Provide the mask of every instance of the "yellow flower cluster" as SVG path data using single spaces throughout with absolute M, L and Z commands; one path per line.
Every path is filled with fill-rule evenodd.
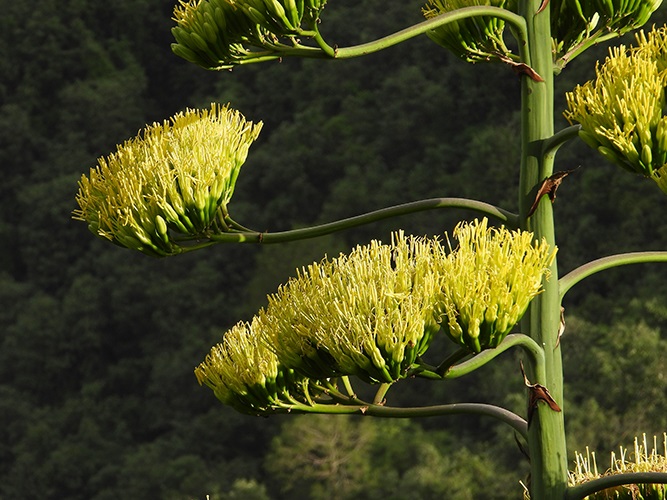
M 287 369 L 279 364 L 277 356 L 263 342 L 258 333 L 258 323 L 256 318 L 251 324 L 240 322 L 225 334 L 221 343 L 214 346 L 204 361 L 195 370 L 195 375 L 199 383 L 210 387 L 220 401 L 244 413 L 257 414 L 268 413 L 293 400 L 294 396 L 300 396 L 304 391 L 304 385 L 309 383 L 302 378 L 296 375 L 293 370 Z
M 173 240 L 173 233 L 195 238 L 203 236 L 208 231 L 225 231 L 224 220 L 240 169 L 246 158 L 250 144 L 256 139 L 261 129 L 261 125 L 246 121 L 240 113 L 223 106 L 213 104 L 209 110 L 187 110 L 160 124 L 156 123 L 144 129 L 142 133 L 118 147 L 116 152 L 98 160 L 98 166 L 90 170 L 89 176 L 83 175 L 79 183 L 77 198 L 79 209 L 74 211 L 74 218 L 87 222 L 92 232 L 117 244 L 155 256 L 162 256 L 180 253 L 181 247 Z
M 273 346 L 282 362 L 311 377 L 319 378 L 340 375 L 354 375 L 372 382 L 391 382 L 403 377 L 418 356 L 426 350 L 434 333 L 439 329 L 441 310 L 438 300 L 443 281 L 438 269 L 445 256 L 442 247 L 437 240 L 409 238 L 397 233 L 390 246 L 374 241 L 334 260 L 311 265 L 269 297 L 269 306 L 259 314 L 263 323 L 270 326 L 265 332 L 269 344 Z
M 391 383 L 405 377 L 426 350 L 442 325 L 454 341 L 472 352 L 497 346 L 520 319 L 532 298 L 540 292 L 542 279 L 547 276 L 556 252 L 544 242 L 535 242 L 530 232 L 490 228 L 485 220 L 459 224 L 453 233 L 460 245 L 450 252 L 436 239 L 407 237 L 400 233 L 394 234 L 390 246 L 373 240 L 369 245 L 355 247 L 351 254 L 309 265 L 270 296 L 268 305 L 258 313 L 249 325 L 241 323 L 231 330 L 196 370 L 198 379 L 213 389 L 221 401 L 236 405 L 239 400 L 256 411 L 265 400 L 276 406 L 276 383 L 278 394 L 294 394 L 283 373 L 316 380 L 352 375 L 371 383 Z
M 663 433 L 662 443 L 663 453 L 659 451 L 657 436 L 654 435 L 652 449 L 649 450 L 646 433 L 643 437 L 643 443 L 635 436 L 634 443 L 634 451 L 630 454 L 626 448 L 620 447 L 620 458 L 618 460 L 615 452 L 611 452 L 611 467 L 604 474 L 598 471 L 595 453 L 586 448 L 586 455 L 575 451 L 576 469 L 568 474 L 570 486 L 575 486 L 604 477 L 630 473 L 667 473 L 667 433 Z M 632 500 L 638 498 L 663 499 L 667 498 L 667 485 L 658 483 L 640 483 L 636 484 L 627 484 L 602 490 L 585 498 L 592 500 L 605 500 L 611 498 L 621 500 Z
M 504 228 L 497 229 L 488 227 L 486 219 L 472 224 L 459 224 L 454 231 L 454 236 L 458 241 L 459 247 L 444 261 L 443 272 L 446 277 L 446 285 L 443 289 L 445 310 L 447 318 L 447 333 L 455 341 L 475 352 L 498 345 L 522 317 L 530 302 L 541 290 L 542 279 L 550 275 L 549 268 L 555 257 L 556 250 L 550 250 L 545 240 L 534 242 L 532 233 L 524 231 L 510 231 Z
M 596 70 L 596 79 L 576 88 L 567 95 L 568 110 L 563 114 L 571 123 L 578 122 L 582 127 L 580 137 L 610 161 L 629 171 L 641 174 L 656 181 L 661 189 L 667 193 L 667 168 L 667 117 L 662 114 L 665 104 L 665 87 L 667 83 L 667 52 L 665 48 L 667 28 L 663 27 L 646 35 L 642 32 L 637 37 L 637 46 L 629 48 L 622 46 L 612 49 L 608 58 Z

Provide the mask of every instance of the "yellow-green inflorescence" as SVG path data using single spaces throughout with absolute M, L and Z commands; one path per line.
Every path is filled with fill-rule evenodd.
M 442 246 L 434 239 L 407 238 L 400 234 L 395 234 L 391 245 L 384 245 L 377 241 L 355 248 L 350 254 L 309 266 L 270 297 L 268 307 L 260 313 L 261 321 L 272 326 L 266 330 L 267 342 L 274 347 L 280 360 L 310 377 L 330 377 L 340 375 L 355 375 L 371 382 L 392 382 L 404 377 L 416 358 L 425 352 L 433 335 L 439 328 L 442 312 L 440 295 L 444 277 L 437 270 L 445 257 Z
M 189 109 L 174 116 L 169 120 L 146 127 L 139 135 L 119 146 L 115 152 L 98 160 L 98 165 L 80 179 L 77 200 L 79 207 L 74 213 L 74 218 L 87 222 L 92 233 L 125 247 L 138 250 L 152 256 L 164 256 L 180 253 L 183 249 L 176 240 L 176 236 L 193 239 L 203 237 L 209 232 L 226 232 L 227 206 L 231 198 L 240 169 L 246 158 L 250 145 L 258 136 L 262 124 L 249 122 L 238 112 L 224 106 L 213 104 L 210 109 L 198 110 Z
M 496 347 L 505 337 L 524 314 L 530 302 L 542 290 L 542 279 L 549 277 L 549 267 L 555 257 L 556 249 L 551 249 L 545 240 L 535 242 L 532 233 L 525 231 L 512 231 L 488 227 L 487 219 L 470 224 L 459 224 L 454 231 L 454 236 L 458 241 L 458 248 L 444 261 L 443 272 L 447 281 L 443 289 L 445 310 L 447 318 L 445 330 L 453 340 L 474 352 L 479 352 L 483 349 Z
M 667 434 L 662 435 L 662 453 L 660 453 L 657 436 L 653 438 L 652 449 L 649 450 L 646 433 L 641 441 L 637 438 L 634 439 L 634 450 L 630 452 L 621 446 L 617 456 L 615 452 L 611 453 L 611 466 L 604 474 L 598 471 L 595 453 L 586 448 L 586 454 L 575 452 L 576 464 L 575 470 L 569 473 L 569 482 L 572 487 L 594 480 L 609 476 L 626 473 L 667 472 Z M 641 484 L 627 484 L 606 489 L 585 497 L 589 500 L 632 500 L 636 499 L 655 500 L 667 500 L 667 484 Z
M 667 28 L 663 27 L 646 34 L 642 32 L 637 35 L 637 45 L 630 48 L 623 46 L 612 49 L 604 63 L 596 69 L 596 79 L 576 88 L 567 95 L 568 108 L 564 115 L 572 123 L 581 123 L 580 137 L 609 160 L 625 169 L 645 176 L 654 180 L 663 192 L 667 193 L 667 119 L 664 114 L 665 100 L 665 88 L 667 84 Z
M 483 16 L 479 17 L 470 17 L 462 20 L 449 23 L 428 32 L 427 36 L 440 45 L 448 49 L 461 58 L 469 62 L 510 61 L 516 59 L 503 41 L 505 22 L 498 18 L 490 16 Z M 515 11 L 516 0 L 429 0 L 423 10 L 424 16 L 428 19 L 465 7 L 480 6 L 491 6 Z
M 244 413 L 261 415 L 278 411 L 287 405 L 303 401 L 309 390 L 309 381 L 281 365 L 275 353 L 267 347 L 260 335 L 261 328 L 256 318 L 252 323 L 240 322 L 225 334 L 222 341 L 214 346 L 204 361 L 194 371 L 199 384 L 209 386 L 220 401 Z
M 268 397 L 266 405 L 275 405 L 275 379 L 286 380 L 280 373 L 290 373 L 293 381 L 303 377 L 320 380 L 343 376 L 356 376 L 370 383 L 391 383 L 408 376 L 442 326 L 455 342 L 471 352 L 496 347 L 520 319 L 530 301 L 541 289 L 541 283 L 556 252 L 543 241 L 537 243 L 530 232 L 491 228 L 485 220 L 459 224 L 453 233 L 459 242 L 458 248 L 451 250 L 435 238 L 406 237 L 400 232 L 393 235 L 391 245 L 375 241 L 333 259 L 311 264 L 271 295 L 267 306 L 258 312 L 250 324 L 241 323 L 232 329 L 196 370 L 198 379 L 213 389 L 222 401 L 237 405 L 239 396 L 247 407 L 249 395 Z M 251 400 L 254 412 L 261 404 Z
M 296 37 L 314 36 L 313 28 L 327 0 L 180 0 L 174 11 L 174 19 L 178 25 L 171 29 L 176 42 L 171 46 L 175 54 L 206 69 L 225 69 L 254 60 L 273 59 L 280 57 L 276 53 L 293 47 L 299 43 Z

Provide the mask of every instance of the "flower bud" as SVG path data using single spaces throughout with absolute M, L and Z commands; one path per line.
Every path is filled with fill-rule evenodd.
M 504 21 L 493 16 L 479 16 L 452 22 L 427 32 L 427 36 L 436 43 L 448 49 L 461 58 L 471 63 L 495 61 L 501 60 L 505 62 L 516 58 L 503 42 Z M 428 0 L 427 5 L 422 9 L 424 16 L 428 19 L 465 7 L 478 6 L 492 6 L 502 8 L 513 8 L 515 2 L 506 0 Z
M 312 28 L 317 21 L 326 0 L 181 0 L 175 8 L 173 18 L 177 24 L 171 31 L 177 43 L 172 44 L 172 50 L 176 55 L 207 69 L 226 69 L 259 58 L 278 58 L 282 49 L 293 47 L 296 37 L 304 38 L 312 35 Z M 304 31 L 302 24 L 307 27 Z M 280 40 L 287 40 L 287 44 Z
M 595 40 L 612 32 L 622 35 L 643 26 L 649 19 L 651 15 L 661 4 L 663 0 L 642 0 L 631 2 L 611 2 L 559 0 L 551 0 L 548 5 L 551 10 L 551 30 L 553 41 L 555 66 L 560 70 L 586 47 L 592 45 Z

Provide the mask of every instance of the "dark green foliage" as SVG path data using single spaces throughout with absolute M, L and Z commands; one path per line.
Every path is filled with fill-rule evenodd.
M 365 59 L 340 62 L 293 60 L 211 74 L 177 59 L 169 52 L 172 0 L 0 2 L 3 20 L 0 43 L 0 227 L 0 498 L 45 499 L 179 498 L 243 499 L 293 498 L 294 490 L 317 499 L 327 495 L 316 476 L 288 490 L 290 478 L 276 464 L 277 449 L 303 420 L 251 418 L 224 407 L 197 385 L 192 370 L 224 332 L 239 319 L 248 319 L 296 268 L 379 236 L 387 241 L 390 230 L 403 227 L 409 232 L 439 234 L 470 213 L 424 213 L 314 241 L 276 247 L 224 246 L 172 259 L 152 260 L 93 238 L 82 223 L 70 221 L 78 177 L 143 126 L 188 106 L 230 101 L 251 120 L 263 120 L 266 125 L 243 170 L 229 210 L 237 221 L 256 229 L 276 231 L 331 220 L 422 198 L 465 195 L 516 210 L 518 78 L 504 66 L 469 66 L 452 58 L 425 37 Z M 646 266 L 599 275 L 567 295 L 568 327 L 563 342 L 568 388 L 566 406 L 572 451 L 588 444 L 602 450 L 627 442 L 637 432 L 662 432 L 666 427 L 664 401 L 664 329 L 667 322 L 664 266 Z M 456 417 L 416 422 L 342 420 L 367 437 L 363 452 L 350 461 L 364 477 L 350 487 L 350 497 L 362 489 L 368 498 L 519 498 L 527 467 L 509 430 L 485 419 Z M 565 180 L 556 199 L 561 268 L 567 271 L 591 258 L 626 250 L 665 248 L 664 197 L 654 187 L 605 165 L 584 148 L 568 146 L 558 155 L 561 170 L 584 166 Z M 439 384 L 405 381 L 390 392 L 390 403 L 404 406 L 472 400 L 496 403 L 523 413 L 524 391 L 516 354 L 505 354 L 497 363 L 461 380 Z M 419 3 L 337 0 L 324 10 L 322 31 L 341 45 L 366 41 L 420 20 Z M 561 83 L 581 82 L 592 73 L 593 57 L 582 56 L 562 73 Z M 428 352 L 435 360 L 450 349 L 443 341 Z

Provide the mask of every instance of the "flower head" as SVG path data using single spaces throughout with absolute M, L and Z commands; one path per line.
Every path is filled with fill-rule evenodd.
M 621 46 L 613 49 L 603 64 L 596 69 L 596 79 L 576 88 L 567 95 L 568 109 L 564 114 L 571 123 L 578 122 L 582 127 L 580 135 L 583 140 L 609 160 L 627 170 L 653 179 L 666 194 L 667 188 L 664 178 L 667 173 L 667 118 L 663 113 L 665 102 L 665 87 L 667 83 L 667 51 L 665 47 L 667 28 L 661 28 L 646 35 L 642 32 L 637 37 L 638 47 L 628 48 Z
M 222 402 L 244 413 L 257 414 L 265 414 L 274 412 L 302 395 L 304 387 L 308 382 L 280 364 L 277 357 L 263 342 L 259 331 L 262 327 L 255 318 L 251 324 L 240 322 L 224 335 L 222 342 L 214 346 L 201 364 L 195 368 L 195 375 L 200 384 L 206 385 L 213 390 L 216 397 Z
M 663 473 L 667 472 L 667 434 L 663 433 L 662 445 L 663 453 L 659 451 L 657 436 L 654 436 L 652 449 L 649 450 L 646 434 L 643 435 L 643 443 L 638 438 L 634 438 L 634 451 L 629 454 L 627 449 L 620 447 L 620 459 L 615 452 L 611 453 L 611 467 L 604 474 L 598 471 L 595 453 L 586 448 L 586 455 L 575 451 L 576 469 L 568 474 L 570 486 L 575 486 L 604 477 L 630 473 Z M 608 488 L 588 496 L 592 500 L 602 500 L 611 498 L 632 500 L 637 498 L 652 499 L 662 499 L 667 498 L 667 484 L 637 483 Z
M 550 276 L 549 267 L 555 257 L 555 250 L 550 249 L 546 241 L 534 242 L 532 233 L 525 231 L 510 231 L 504 228 L 488 228 L 486 219 L 472 223 L 461 223 L 453 231 L 459 245 L 443 263 L 442 272 L 447 278 L 443 289 L 445 314 L 447 319 L 446 331 L 453 340 L 475 352 L 479 352 L 483 349 L 496 347 L 520 319 L 531 301 L 541 290 L 542 278 Z
M 272 346 L 282 363 L 309 376 L 323 378 L 341 375 L 355 375 L 371 382 L 391 382 L 403 377 L 418 356 L 425 352 L 434 333 L 438 331 L 441 313 L 439 300 L 442 280 L 437 271 L 437 261 L 444 258 L 443 250 L 437 240 L 406 238 L 401 233 L 394 235 L 392 245 L 384 245 L 377 241 L 355 248 L 350 255 L 311 265 L 269 297 L 269 306 L 259 314 L 261 321 L 272 326 L 264 330 L 267 335 L 266 343 Z
M 89 176 L 82 175 L 77 196 L 79 209 L 74 211 L 74 218 L 87 222 L 92 232 L 122 246 L 139 250 L 150 255 L 163 256 L 178 253 L 182 250 L 173 239 L 173 233 L 198 238 L 208 231 L 217 231 L 221 229 L 240 169 L 246 158 L 250 144 L 257 138 L 262 125 L 246 121 L 241 114 L 226 107 L 213 104 L 209 110 L 187 110 L 160 124 L 156 123 L 144 129 L 143 133 L 119 146 L 116 152 L 98 160 L 98 166 L 90 170 Z

